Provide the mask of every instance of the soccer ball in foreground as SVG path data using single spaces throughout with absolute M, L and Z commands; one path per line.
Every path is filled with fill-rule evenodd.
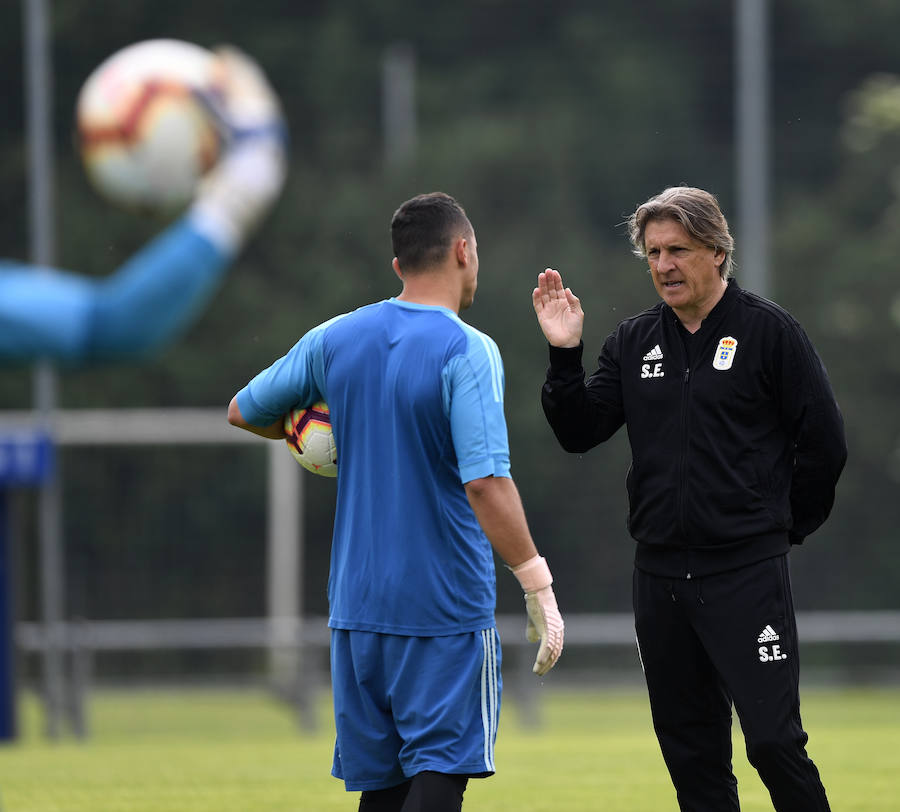
M 331 425 L 329 406 L 323 402 L 318 402 L 308 408 L 297 408 L 284 416 L 284 430 L 287 435 L 286 441 L 292 455 L 306 469 L 321 476 L 337 477 L 337 453 Z
M 77 143 L 90 181 L 113 204 L 144 211 L 169 212 L 184 206 L 191 199 L 198 181 L 217 162 L 222 146 L 216 124 L 200 97 L 211 97 L 220 92 L 216 57 L 211 51 L 187 42 L 171 39 L 153 39 L 130 45 L 110 56 L 93 71 L 82 87 L 76 105 Z

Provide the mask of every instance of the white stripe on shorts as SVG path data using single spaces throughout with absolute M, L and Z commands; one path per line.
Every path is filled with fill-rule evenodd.
M 484 653 L 481 676 L 481 703 L 484 738 L 484 762 L 486 771 L 494 772 L 494 743 L 496 736 L 498 721 L 498 684 L 497 661 L 497 638 L 495 628 L 481 631 Z

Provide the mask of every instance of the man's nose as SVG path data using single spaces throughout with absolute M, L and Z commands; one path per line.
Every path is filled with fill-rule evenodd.
M 664 273 L 675 268 L 673 255 L 665 251 L 661 251 L 657 263 L 657 268 L 660 273 Z

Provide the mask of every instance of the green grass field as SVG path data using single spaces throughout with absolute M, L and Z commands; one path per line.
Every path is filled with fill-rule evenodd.
M 358 795 L 345 792 L 342 784 L 329 776 L 333 735 L 328 696 L 323 696 L 317 714 L 320 728 L 313 734 L 299 732 L 291 710 L 256 691 L 94 692 L 89 707 L 91 736 L 82 743 L 68 738 L 50 742 L 41 733 L 41 714 L 34 699 L 23 700 L 21 741 L 0 748 L 0 808 L 5 812 L 228 812 L 356 810 Z M 464 809 L 486 812 L 661 812 L 678 808 L 651 728 L 645 694 L 633 691 L 544 690 L 540 697 L 542 725 L 535 729 L 521 726 L 513 701 L 504 704 L 496 756 L 497 776 L 469 783 Z M 856 690 L 805 690 L 803 706 L 804 724 L 811 735 L 810 752 L 821 770 L 834 811 L 876 812 L 900 809 L 900 688 Z M 744 812 L 772 809 L 767 794 L 744 756 L 740 731 L 735 729 L 735 761 Z

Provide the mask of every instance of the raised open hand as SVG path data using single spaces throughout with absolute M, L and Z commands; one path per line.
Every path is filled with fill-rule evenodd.
M 569 289 L 564 287 L 559 271 L 549 268 L 538 275 L 538 285 L 533 292 L 533 303 L 539 324 L 547 340 L 551 345 L 559 347 L 576 347 L 580 343 L 582 334 L 584 315 L 579 299 Z

